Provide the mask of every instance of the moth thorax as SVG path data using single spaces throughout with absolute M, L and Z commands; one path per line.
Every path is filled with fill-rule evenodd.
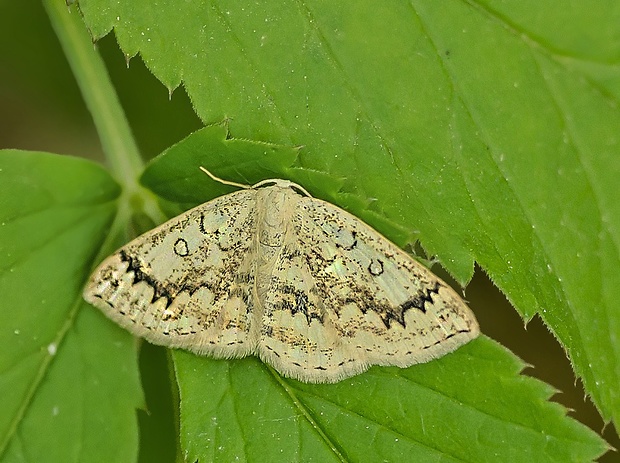
M 257 211 L 259 211 L 257 226 L 259 245 L 269 248 L 279 248 L 283 246 L 287 229 L 290 223 L 290 218 L 292 210 L 294 209 L 293 202 L 297 199 L 298 195 L 289 188 L 266 188 L 258 190 L 257 203 Z

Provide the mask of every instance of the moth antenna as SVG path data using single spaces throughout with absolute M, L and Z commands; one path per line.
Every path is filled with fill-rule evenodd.
M 253 188 L 250 185 L 242 184 L 230 181 L 225 180 L 218 177 L 213 174 L 208 170 L 201 166 L 199 168 L 205 173 L 212 179 L 222 184 L 241 188 L 245 189 L 249 189 Z

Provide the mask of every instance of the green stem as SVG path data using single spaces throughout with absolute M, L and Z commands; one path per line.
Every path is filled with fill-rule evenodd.
M 71 67 L 87 106 L 92 116 L 101 141 L 106 158 L 114 175 L 130 195 L 138 189 L 137 180 L 143 169 L 143 163 L 126 118 L 101 56 L 97 52 L 78 11 L 75 7 L 68 8 L 63 0 L 44 0 L 43 3 L 53 27 Z
M 129 214 L 140 208 L 155 223 L 162 223 L 165 219 L 153 195 L 139 185 L 138 180 L 144 166 L 124 112 L 109 77 L 105 64 L 95 48 L 79 13 L 75 7 L 68 8 L 62 0 L 44 0 L 43 4 L 71 67 L 86 104 L 93 118 L 107 160 L 114 176 L 123 185 L 125 196 L 119 204 L 119 213 L 124 224 L 129 218 Z

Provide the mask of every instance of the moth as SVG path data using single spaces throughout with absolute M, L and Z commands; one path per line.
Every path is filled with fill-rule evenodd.
M 108 317 L 133 334 L 159 345 L 227 359 L 255 355 L 285 376 L 312 383 L 337 382 L 376 365 L 408 366 L 432 360 L 453 351 L 480 334 L 475 316 L 453 289 L 392 242 L 351 214 L 330 203 L 311 197 L 301 186 L 286 180 L 272 179 L 220 197 L 189 210 L 128 243 L 100 264 L 85 287 L 84 299 L 104 312 Z

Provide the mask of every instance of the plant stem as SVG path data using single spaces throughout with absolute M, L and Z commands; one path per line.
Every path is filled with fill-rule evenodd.
M 62 0 L 44 0 L 43 4 L 73 72 L 86 104 L 92 116 L 107 160 L 114 176 L 123 185 L 124 197 L 119 204 L 120 223 L 127 223 L 130 214 L 138 209 L 142 210 L 155 224 L 163 222 L 166 218 L 160 209 L 153 195 L 139 185 L 138 180 L 144 166 L 124 112 L 110 79 L 103 60 L 97 52 L 76 7 L 67 7 Z
M 110 79 L 103 60 L 97 52 L 82 20 L 75 7 L 68 8 L 62 0 L 44 0 L 43 3 L 53 27 L 71 67 L 87 106 L 93 118 L 106 158 L 115 177 L 130 195 L 139 189 L 137 179 L 142 171 L 143 163 L 123 110 Z

